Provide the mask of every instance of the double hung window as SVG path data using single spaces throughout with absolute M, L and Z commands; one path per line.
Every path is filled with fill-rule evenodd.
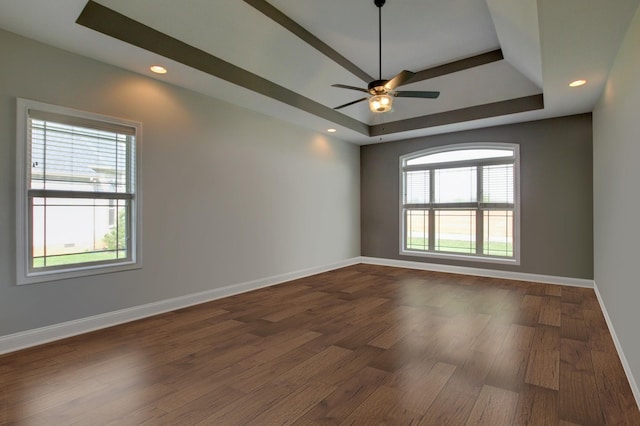
M 141 124 L 27 100 L 18 99 L 18 163 L 17 238 L 18 282 L 21 284 L 129 269 L 140 266 L 140 202 L 137 167 L 138 145 Z
M 498 262 L 518 262 L 518 226 L 519 222 L 518 189 L 518 146 L 511 144 L 487 144 L 454 145 L 422 151 L 401 157 L 401 254 L 431 256 L 440 256 Z

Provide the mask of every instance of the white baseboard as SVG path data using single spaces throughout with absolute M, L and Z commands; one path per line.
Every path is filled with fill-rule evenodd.
M 612 338 L 619 357 L 626 375 L 637 405 L 640 407 L 640 389 L 634 377 L 630 366 L 626 358 L 610 317 L 596 283 L 594 281 L 594 290 Z
M 0 336 L 0 354 L 7 353 L 81 334 L 156 315 L 225 297 L 258 289 L 356 264 L 360 263 L 360 258 L 356 257 L 326 265 L 273 276 L 188 295 L 92 316 L 4 336 Z
M 467 267 L 399 260 L 367 257 L 361 257 L 361 262 L 367 264 L 398 267 L 413 269 L 469 275 L 523 281 L 579 287 L 594 288 L 594 281 L 589 279 L 584 279 L 554 276 L 517 272 Z

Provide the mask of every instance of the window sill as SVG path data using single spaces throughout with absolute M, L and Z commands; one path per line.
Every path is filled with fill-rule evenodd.
M 142 268 L 142 262 L 127 261 L 115 264 L 105 265 L 96 265 L 63 269 L 53 271 L 33 272 L 18 277 L 18 285 L 32 284 L 91 276 L 133 270 Z
M 403 256 L 422 257 L 438 259 L 456 260 L 460 261 L 480 263 L 504 264 L 509 265 L 520 265 L 520 258 L 504 258 L 470 255 L 458 254 L 450 253 L 428 252 L 421 251 L 401 250 L 399 254 Z

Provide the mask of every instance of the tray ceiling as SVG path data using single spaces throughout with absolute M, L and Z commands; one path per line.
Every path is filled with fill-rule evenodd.
M 535 1 L 483 0 L 388 0 L 382 11 L 382 78 L 389 78 L 406 68 L 419 74 L 401 90 L 437 90 L 442 93 L 438 99 L 395 98 L 393 111 L 383 114 L 370 113 L 366 101 L 337 111 L 333 107 L 363 97 L 364 93 L 331 87 L 334 82 L 365 88 L 370 78 L 378 79 L 378 9 L 371 0 L 350 1 L 252 0 L 182 0 L 98 0 L 56 0 L 55 7 L 48 0 L 0 0 L 0 27 L 60 47 L 322 132 L 329 127 L 337 128 L 339 138 L 361 144 L 590 111 L 601 92 L 607 72 L 639 0 L 618 0 L 605 6 L 598 0 Z M 149 75 L 148 66 L 157 63 L 165 65 L 170 72 L 163 76 Z M 590 84 L 578 90 L 568 88 L 569 81 L 586 77 Z

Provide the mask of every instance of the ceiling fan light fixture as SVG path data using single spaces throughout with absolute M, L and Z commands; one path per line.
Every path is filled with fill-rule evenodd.
M 386 94 L 379 95 L 374 95 L 369 98 L 369 106 L 371 111 L 377 113 L 382 113 L 390 111 L 392 107 L 393 101 L 393 96 Z

